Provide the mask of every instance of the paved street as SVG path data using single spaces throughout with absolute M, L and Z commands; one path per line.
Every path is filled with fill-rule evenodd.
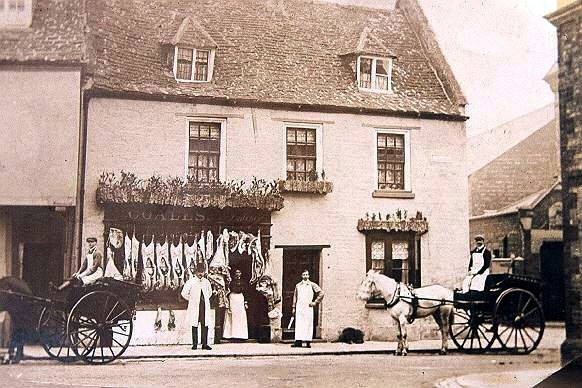
M 488 380 L 492 376 L 498 379 L 507 372 L 506 379 L 516 386 L 530 387 L 538 381 L 527 381 L 528 371 L 537 370 L 548 374 L 559 368 L 559 353 L 555 350 L 539 350 L 532 355 L 524 356 L 493 355 L 469 356 L 456 353 L 446 356 L 423 353 L 413 353 L 406 357 L 387 355 L 362 354 L 358 355 L 288 356 L 221 358 L 123 360 L 105 366 L 89 366 L 81 364 L 63 365 L 52 361 L 38 360 L 27 360 L 20 364 L 0 367 L 0 376 L 5 386 L 104 386 L 115 387 L 138 386 L 152 386 L 181 387 L 201 384 L 206 387 L 225 387 L 235 384 L 241 387 L 383 387 L 387 386 L 410 387 L 453 387 L 463 386 L 450 379 L 456 376 L 488 373 Z

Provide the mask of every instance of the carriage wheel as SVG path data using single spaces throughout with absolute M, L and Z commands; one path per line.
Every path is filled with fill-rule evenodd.
M 543 311 L 540 303 L 532 293 L 526 290 L 520 289 L 511 289 L 503 292 L 498 298 L 496 303 L 494 319 L 497 330 L 497 337 L 503 348 L 515 354 L 527 354 L 533 351 L 539 344 L 543 335 L 545 324 Z
M 77 356 L 86 363 L 95 364 L 105 364 L 113 361 L 123 354 L 129 345 L 132 333 L 133 325 L 132 318 L 133 312 L 123 300 L 113 293 L 104 291 L 95 291 L 84 296 L 74 305 L 69 316 L 67 324 L 67 331 L 70 337 L 72 349 Z
M 70 343 L 66 328 L 67 326 L 67 316 L 65 312 L 51 307 L 45 307 L 41 313 L 37 327 L 41 344 L 48 355 L 52 358 L 65 363 L 74 362 L 77 358 L 70 347 Z
M 455 308 L 449 327 L 449 333 L 452 340 L 457 347 L 465 353 L 469 353 L 476 354 L 483 353 L 489 349 L 494 341 L 495 335 L 490 315 L 479 310 L 473 305 L 467 308 Z

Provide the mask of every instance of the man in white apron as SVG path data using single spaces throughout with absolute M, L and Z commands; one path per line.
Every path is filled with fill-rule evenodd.
M 71 278 L 58 287 L 58 290 L 62 290 L 71 285 L 79 286 L 91 284 L 104 276 L 103 267 L 103 255 L 96 248 L 97 242 L 97 238 L 93 237 L 88 237 L 86 241 L 88 245 L 88 251 L 78 271 L 73 274 Z
M 492 256 L 490 251 L 485 247 L 483 235 L 475 235 L 476 248 L 470 252 L 470 259 L 469 263 L 468 274 L 465 278 L 462 285 L 462 290 L 465 294 L 470 291 L 484 291 L 486 278 L 489 274 L 490 270 L 489 271 Z
M 203 263 L 198 263 L 196 267 L 196 275 L 188 280 L 184 285 L 181 294 L 184 299 L 188 300 L 188 306 L 186 314 L 186 318 L 192 329 L 192 341 L 193 343 L 192 350 L 197 349 L 198 339 L 198 326 L 201 324 L 202 350 L 212 350 L 208 343 L 208 327 L 211 323 L 211 318 L 210 297 L 212 294 L 212 288 L 209 280 L 204 277 L 205 267 Z
M 293 302 L 293 307 L 292 311 L 295 316 L 295 340 L 291 347 L 302 347 L 302 342 L 306 342 L 306 347 L 310 349 L 313 336 L 314 312 L 314 308 L 323 298 L 324 294 L 321 288 L 315 283 L 309 280 L 309 271 L 305 269 L 302 273 L 302 281 L 297 284 L 295 288 Z

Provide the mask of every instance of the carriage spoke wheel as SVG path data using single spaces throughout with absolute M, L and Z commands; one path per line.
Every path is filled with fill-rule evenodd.
M 490 317 L 472 306 L 465 309 L 461 308 L 455 308 L 452 321 L 449 326 L 449 331 L 450 337 L 455 345 L 462 351 L 466 353 L 472 353 L 476 354 L 483 353 L 489 349 L 494 341 L 495 335 Z
M 92 364 L 105 364 L 113 361 L 123 354 L 129 345 L 132 333 L 133 325 L 132 318 L 133 312 L 122 299 L 112 293 L 104 291 L 96 291 L 83 296 L 72 309 L 68 319 L 67 326 L 73 352 L 84 362 Z
M 52 358 L 65 363 L 74 362 L 77 358 L 70 346 L 69 336 L 67 334 L 67 315 L 64 311 L 50 307 L 45 307 L 41 313 L 37 327 L 40 343 L 48 355 Z
M 502 293 L 497 300 L 494 318 L 497 331 L 497 338 L 504 349 L 514 354 L 527 354 L 533 351 L 539 344 L 543 335 L 545 326 L 545 322 L 542 308 L 540 303 L 534 295 L 529 291 L 521 289 L 511 289 Z

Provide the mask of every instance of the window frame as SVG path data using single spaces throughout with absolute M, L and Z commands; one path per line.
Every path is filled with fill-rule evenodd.
M 421 237 L 413 232 L 397 232 L 375 231 L 371 231 L 366 234 L 365 246 L 366 250 L 366 272 L 372 269 L 372 243 L 376 241 L 383 241 L 384 245 L 384 269 L 381 273 L 398 281 L 393 275 L 393 270 L 399 270 L 392 265 L 393 260 L 391 254 L 392 243 L 398 241 L 408 241 L 408 260 L 407 258 L 409 283 L 414 287 L 420 287 L 422 283 L 421 280 L 422 255 L 421 246 Z M 381 298 L 376 298 L 368 302 L 372 304 L 380 303 L 383 305 L 385 301 Z
M 206 123 L 219 124 L 220 126 L 219 160 L 218 173 L 218 180 L 221 182 L 225 182 L 227 177 L 226 169 L 227 169 L 226 153 L 227 147 L 227 139 L 226 135 L 227 131 L 226 127 L 226 119 L 222 119 L 191 116 L 193 117 L 187 117 L 185 135 L 185 142 L 184 165 L 185 166 L 184 173 L 185 180 L 187 180 L 189 175 L 189 166 L 190 144 L 190 123 Z
M 174 46 L 173 69 L 173 73 L 175 80 L 181 83 L 207 83 L 211 82 L 213 74 L 214 50 L 208 49 L 196 48 L 176 45 Z M 187 79 L 177 78 L 178 54 L 178 49 L 192 50 L 191 63 L 191 78 Z M 198 51 L 203 51 L 208 52 L 207 75 L 207 80 L 196 80 L 196 63 L 197 55 Z
M 287 180 L 287 164 L 288 160 L 287 145 L 287 132 L 288 128 L 315 129 L 316 142 L 315 140 L 316 149 L 315 153 L 316 157 L 315 170 L 318 175 L 318 180 L 322 179 L 321 178 L 321 174 L 323 170 L 323 124 L 300 123 L 292 122 L 285 122 L 284 125 L 283 137 L 284 141 L 284 150 L 285 148 L 284 157 L 285 157 L 284 161 L 282 174 L 283 180 Z
M 374 166 L 374 187 L 374 191 L 388 193 L 412 193 L 411 176 L 411 131 L 404 129 L 376 128 L 373 132 L 374 150 L 373 154 L 374 154 L 373 160 Z M 380 189 L 378 179 L 378 134 L 383 134 L 404 135 L 404 189 L 401 190 L 397 189 Z
M 392 79 L 393 59 L 389 57 L 381 57 L 366 55 L 360 55 L 357 59 L 357 64 L 356 68 L 357 76 L 357 85 L 359 90 L 364 91 L 374 92 L 381 93 L 393 94 Z M 371 72 L 371 88 L 362 87 L 360 81 L 361 59 L 372 59 Z M 376 81 L 377 72 L 376 72 L 378 60 L 387 61 L 387 73 L 386 77 L 387 79 L 388 89 L 383 89 L 377 88 Z

